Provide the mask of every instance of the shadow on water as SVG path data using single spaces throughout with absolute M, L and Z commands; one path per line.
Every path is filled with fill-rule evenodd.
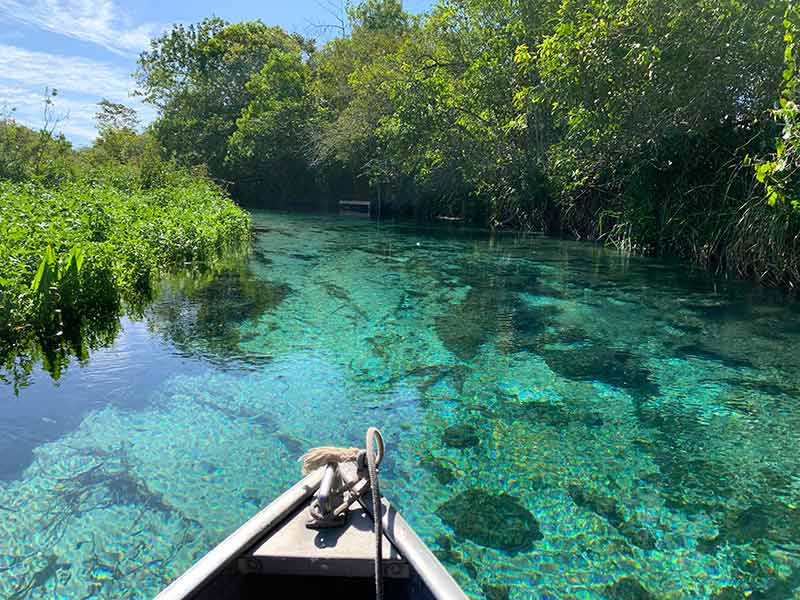
M 435 319 L 436 332 L 444 345 L 457 357 L 466 361 L 474 359 L 482 346 L 491 340 L 496 342 L 501 351 L 511 353 L 533 349 L 560 311 L 558 307 L 552 305 L 530 306 L 520 299 L 519 292 L 537 286 L 536 272 L 502 267 L 496 270 L 487 270 L 464 264 L 457 267 L 451 267 L 447 272 L 458 279 L 461 285 L 470 286 L 464 299 L 449 308 Z
M 151 305 L 140 309 L 140 316 L 150 331 L 141 324 L 115 314 L 82 322 L 77 329 L 65 328 L 63 334 L 44 341 L 32 340 L 26 351 L 8 357 L 0 374 L 0 401 L 4 416 L 0 421 L 0 481 L 17 479 L 32 461 L 35 448 L 74 429 L 88 413 L 108 404 L 139 409 L 148 396 L 147 392 L 175 373 L 189 374 L 209 363 L 220 369 L 254 368 L 271 360 L 269 356 L 242 351 L 241 326 L 276 308 L 290 292 L 288 285 L 272 283 L 254 276 L 247 256 L 235 255 L 212 271 L 184 273 L 161 282 Z M 106 348 L 106 356 L 100 361 L 90 361 L 91 353 Z M 62 384 L 69 389 L 80 387 L 80 394 L 65 394 L 58 390 Z M 131 383 L 127 386 L 119 386 L 120 379 Z M 135 361 L 126 360 L 128 355 L 135 356 Z M 35 378 L 36 385 L 27 386 Z
M 15 396 L 20 390 L 30 385 L 32 373 L 39 366 L 57 381 L 73 361 L 86 365 L 92 352 L 111 345 L 120 332 L 120 321 L 116 311 L 109 311 L 75 323 L 65 323 L 61 330 L 43 333 L 33 333 L 22 340 L 12 348 L 0 348 L 0 400 L 3 386 Z
M 149 309 L 146 317 L 151 328 L 166 339 L 181 353 L 191 357 L 200 357 L 222 368 L 239 368 L 244 365 L 258 366 L 271 360 L 271 356 L 244 352 L 241 347 L 243 337 L 241 326 L 248 322 L 256 322 L 262 315 L 276 309 L 291 292 L 291 288 L 283 283 L 274 283 L 255 276 L 247 264 L 242 263 L 202 278 L 190 278 L 172 279 L 165 284 L 158 300 Z

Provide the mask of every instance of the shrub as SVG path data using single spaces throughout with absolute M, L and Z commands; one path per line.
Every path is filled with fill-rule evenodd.
M 39 184 L 0 181 L 0 363 L 9 371 L 27 371 L 38 356 L 55 376 L 70 354 L 85 355 L 84 340 L 104 341 L 114 329 L 123 305 L 138 311 L 151 296 L 155 276 L 175 268 L 204 268 L 219 259 L 227 249 L 247 242 L 250 234 L 250 217 L 230 200 L 219 187 L 208 180 L 183 173 L 173 174 L 163 186 L 145 190 L 120 167 L 111 166 L 97 169 L 74 181 L 50 188 Z

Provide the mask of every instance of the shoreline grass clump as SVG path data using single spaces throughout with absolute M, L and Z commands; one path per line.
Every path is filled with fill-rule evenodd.
M 56 378 L 70 356 L 86 359 L 89 349 L 113 341 L 123 309 L 137 314 L 151 298 L 157 277 L 172 271 L 189 268 L 199 270 L 212 266 L 224 253 L 248 243 L 251 226 L 249 215 L 233 203 L 221 189 L 210 180 L 175 171 L 155 187 L 145 188 L 137 183 L 121 185 L 98 170 L 87 181 L 82 178 L 53 187 L 27 182 L 0 181 L 0 375 L 18 384 L 38 361 Z

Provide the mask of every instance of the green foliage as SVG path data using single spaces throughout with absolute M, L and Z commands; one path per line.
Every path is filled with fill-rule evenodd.
M 275 109 L 256 99 L 256 94 L 265 89 L 266 78 L 279 73 L 291 77 L 284 67 L 314 50 L 310 42 L 295 34 L 288 34 L 278 27 L 269 27 L 258 21 L 230 24 L 218 18 L 210 18 L 195 26 L 177 26 L 152 42 L 150 50 L 142 53 L 136 75 L 143 98 L 158 108 L 161 114 L 152 127 L 152 132 L 168 156 L 173 156 L 184 166 L 205 165 L 213 178 L 239 183 L 259 184 L 262 178 L 278 188 L 291 182 L 281 173 L 271 171 L 273 157 L 267 156 L 262 163 L 260 153 L 254 151 L 254 146 L 275 145 L 286 142 L 287 137 L 301 132 L 280 127 L 274 128 L 279 138 L 268 140 L 265 135 L 254 135 L 253 120 L 261 117 L 263 112 Z M 246 129 L 235 137 L 240 121 Z M 290 141 L 294 148 L 300 145 L 299 138 Z M 278 88 L 294 84 L 284 81 L 277 84 Z
M 380 133 L 391 155 L 399 159 L 398 169 L 413 180 L 427 200 L 430 213 L 462 214 L 496 227 L 526 225 L 534 204 L 546 205 L 540 168 L 547 125 L 536 110 L 523 110 L 512 99 L 520 96 L 520 89 L 530 89 L 531 75 L 522 65 L 525 47 L 536 40 L 538 24 L 528 13 L 528 7 L 509 0 L 496 3 L 441 1 L 422 27 L 409 36 L 396 57 L 396 75 L 387 83 L 392 108 L 381 124 Z
M 165 158 L 165 152 L 150 131 L 139 133 L 135 129 L 139 121 L 137 112 L 126 106 L 104 100 L 99 103 L 100 110 L 97 114 L 98 135 L 91 147 L 83 149 L 78 153 L 80 180 L 93 185 L 104 185 L 133 192 L 171 186 L 181 186 L 186 178 L 185 172 L 174 159 Z M 197 168 L 195 174 L 202 176 L 208 175 L 203 168 Z
M 401 0 L 366 0 L 348 8 L 348 15 L 354 28 L 375 31 L 393 31 L 398 32 L 403 31 L 408 25 L 410 16 L 404 11 Z
M 98 124 L 98 128 L 101 133 L 107 130 L 124 131 L 136 131 L 139 125 L 139 117 L 135 110 L 122 104 L 113 102 L 107 99 L 103 99 L 98 104 L 100 110 L 96 114 L 96 119 Z
M 284 205 L 309 195 L 381 197 L 384 213 L 459 217 L 494 228 L 534 228 L 608 242 L 626 250 L 676 255 L 716 268 L 783 284 L 799 279 L 794 241 L 800 232 L 792 207 L 798 200 L 796 6 L 785 0 L 540 0 L 438 0 L 429 14 L 412 18 L 397 0 L 364 0 L 348 7 L 349 34 L 333 39 L 315 52 L 306 41 L 256 21 L 231 25 L 214 18 L 161 36 L 140 59 L 139 79 L 143 96 L 160 110 L 152 135 L 180 165 L 207 165 L 211 176 L 233 182 L 233 192 Z M 752 203 L 765 190 L 773 213 Z M 774 107 L 775 91 L 783 88 L 781 105 Z M 756 237 L 773 234 L 769 244 Z
M 256 183 L 278 197 L 285 196 L 292 190 L 298 189 L 299 185 L 286 186 L 287 181 L 300 181 L 312 177 L 306 168 L 305 145 L 306 125 L 313 113 L 313 103 L 310 91 L 310 72 L 299 51 L 288 51 L 273 49 L 261 70 L 250 78 L 246 85 L 247 91 L 253 99 L 243 108 L 228 142 L 227 166 L 237 174 L 237 180 L 243 183 Z
M 57 376 L 71 354 L 84 358 L 94 343 L 106 343 L 117 327 L 117 317 L 124 302 L 134 311 L 148 300 L 156 275 L 177 268 L 200 268 L 217 260 L 227 248 L 249 240 L 250 217 L 233 205 L 213 183 L 184 174 L 174 174 L 170 186 L 149 189 L 122 190 L 105 183 L 78 181 L 51 188 L 32 183 L 0 182 L 0 363 L 9 372 L 22 363 L 27 366 L 13 376 L 22 378 L 38 357 L 44 359 L 44 366 Z
M 800 111 L 798 91 L 798 81 L 800 62 L 796 37 L 800 34 L 800 7 L 790 0 L 783 21 L 785 31 L 784 35 L 785 47 L 784 56 L 785 68 L 782 75 L 783 87 L 778 107 L 772 111 L 773 118 L 781 126 L 781 135 L 776 141 L 776 152 L 767 159 L 759 161 L 755 164 L 756 177 L 765 187 L 768 203 L 772 206 L 780 203 L 800 210 Z
M 161 160 L 161 150 L 153 136 L 149 133 L 139 134 L 134 131 L 126 129 L 119 130 L 107 128 L 101 131 L 91 147 L 83 152 L 89 165 L 108 164 L 126 165 L 141 168 L 149 161 L 156 160 Z
M 406 25 L 408 17 L 403 13 L 396 15 L 397 3 L 387 0 L 370 2 L 350 9 L 350 17 L 354 20 L 352 37 L 334 40 L 314 57 L 312 64 L 315 75 L 314 90 L 319 107 L 313 139 L 314 164 L 325 172 L 341 179 L 364 179 L 364 183 L 391 176 L 390 158 L 382 148 L 379 130 L 381 121 L 392 108 L 386 84 L 396 75 L 395 54 L 402 45 L 408 33 Z
M 609 221 L 626 227 L 635 236 L 627 242 L 643 249 L 672 250 L 668 245 L 681 242 L 687 231 L 664 231 L 671 224 L 683 225 L 686 216 L 709 208 L 708 203 L 724 197 L 730 180 L 722 171 L 730 161 L 738 165 L 754 132 L 754 125 L 772 101 L 780 51 L 774 25 L 779 9 L 776 2 L 668 2 L 606 0 L 599 2 L 576 0 L 562 4 L 557 25 L 540 47 L 538 67 L 561 139 L 550 148 L 549 171 L 565 205 L 564 212 L 577 218 L 574 226 L 590 234 L 607 234 L 591 216 L 610 215 Z M 639 210 L 642 220 L 631 220 Z
M 0 114 L 0 178 L 15 181 L 24 181 L 33 180 L 50 185 L 70 179 L 74 173 L 74 156 L 71 145 L 63 135 L 54 135 L 47 129 L 36 131 L 20 124 L 10 114 Z

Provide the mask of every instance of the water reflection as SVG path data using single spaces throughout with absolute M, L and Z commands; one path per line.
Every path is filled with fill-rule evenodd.
M 165 338 L 179 351 L 188 356 L 200 356 L 224 368 L 236 368 L 242 364 L 257 366 L 269 360 L 270 356 L 261 352 L 243 353 L 241 346 L 243 335 L 241 327 L 244 323 L 257 322 L 262 315 L 275 309 L 292 290 L 286 283 L 276 283 L 256 277 L 246 262 L 241 262 L 204 276 L 174 277 L 163 284 L 158 299 L 147 313 L 147 321 L 152 330 Z
M 31 383 L 33 371 L 38 367 L 49 373 L 57 381 L 72 361 L 84 365 L 93 351 L 110 345 L 119 333 L 120 329 L 119 318 L 116 312 L 104 312 L 93 317 L 74 322 L 66 322 L 58 331 L 35 332 L 26 338 L 22 338 L 13 347 L 0 347 L 0 385 L 11 388 L 15 394 Z

